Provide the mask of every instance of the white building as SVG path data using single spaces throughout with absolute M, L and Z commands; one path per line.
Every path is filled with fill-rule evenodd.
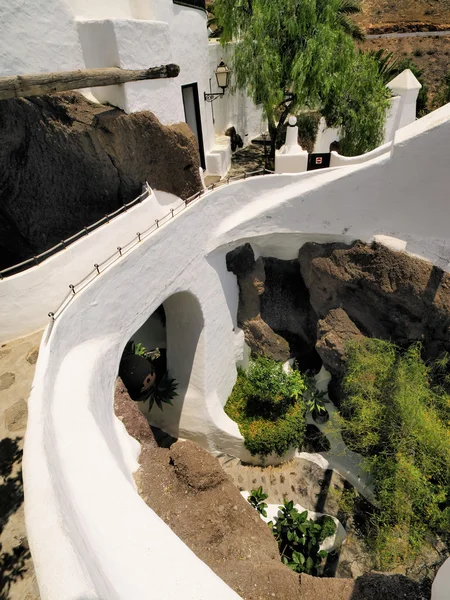
M 212 103 L 206 101 L 204 94 L 219 91 L 215 77 L 215 70 L 223 55 L 217 42 L 208 42 L 207 19 L 204 0 L 13 0 L 0 4 L 0 76 L 116 66 L 125 69 L 140 69 L 172 63 L 180 65 L 180 75 L 175 79 L 132 82 L 121 85 L 84 90 L 85 95 L 100 102 L 108 102 L 123 109 L 128 113 L 150 109 L 164 124 L 186 121 L 197 136 L 202 167 L 206 169 L 208 174 L 224 175 L 230 166 L 230 141 L 222 135 L 228 127 L 234 126 L 246 144 L 261 133 L 261 112 L 249 99 L 242 103 L 242 95 L 233 96 L 227 91 L 224 96 Z

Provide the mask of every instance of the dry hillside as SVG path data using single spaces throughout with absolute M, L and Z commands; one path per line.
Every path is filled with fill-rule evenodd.
M 446 25 L 450 25 L 450 0 L 362 0 L 363 12 L 357 19 L 360 24 L 367 28 L 380 27 L 387 25 L 401 25 L 417 23 L 431 24 L 439 26 Z

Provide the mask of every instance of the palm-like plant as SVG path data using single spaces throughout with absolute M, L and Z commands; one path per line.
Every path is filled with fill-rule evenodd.
M 365 33 L 358 24 L 354 22 L 350 16 L 361 13 L 361 0 L 340 0 L 337 15 L 338 22 L 344 31 L 355 39 L 361 41 L 365 40 Z
M 178 386 L 177 382 L 173 379 L 169 378 L 167 373 L 165 373 L 160 382 L 152 387 L 148 398 L 149 402 L 149 409 L 150 411 L 155 403 L 163 411 L 163 403 L 172 405 L 172 400 L 178 395 L 176 390 Z

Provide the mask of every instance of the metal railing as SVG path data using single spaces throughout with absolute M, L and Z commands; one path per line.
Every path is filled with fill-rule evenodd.
M 104 224 L 109 223 L 112 219 L 125 212 L 151 195 L 152 191 L 148 183 L 145 183 L 145 189 L 141 195 L 128 203 L 126 203 L 113 212 L 106 215 L 98 221 L 90 225 L 85 227 L 81 230 L 68 238 L 63 240 L 59 243 L 49 249 L 22 262 L 2 270 L 0 270 L 0 280 L 19 273 L 40 264 L 53 255 L 65 249 L 70 245 L 87 235 Z
M 264 168 L 256 171 L 245 173 L 232 177 L 228 177 L 212 184 L 183 201 L 176 207 L 172 209 L 160 219 L 156 219 L 154 223 L 142 231 L 136 233 L 136 236 L 129 242 L 123 246 L 118 246 L 115 252 L 101 263 L 95 263 L 92 270 L 78 283 L 69 285 L 69 292 L 55 311 L 48 313 L 52 325 L 70 303 L 77 293 L 81 291 L 106 270 L 149 236 L 155 232 L 181 212 L 187 208 L 191 203 L 213 191 L 234 181 L 243 180 L 258 175 L 273 174 L 273 171 Z M 51 331 L 52 327 L 50 326 L 47 337 L 47 341 Z

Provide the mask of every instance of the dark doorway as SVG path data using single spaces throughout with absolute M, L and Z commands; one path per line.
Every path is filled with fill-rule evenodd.
M 194 83 L 182 86 L 183 104 L 184 104 L 185 120 L 195 135 L 198 141 L 198 148 L 199 150 L 201 167 L 204 169 L 206 168 L 203 139 L 200 109 L 197 83 Z

